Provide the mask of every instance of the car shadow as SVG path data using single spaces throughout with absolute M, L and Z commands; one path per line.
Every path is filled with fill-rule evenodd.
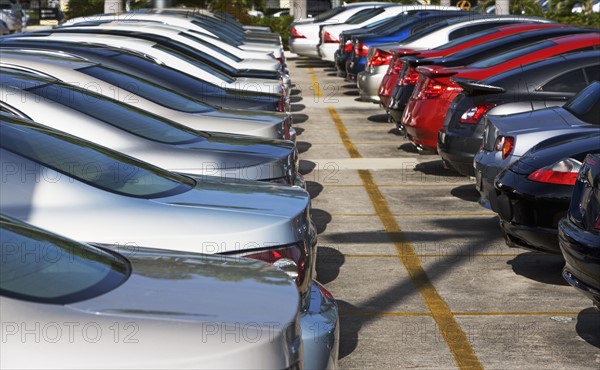
M 398 149 L 408 153 L 413 153 L 418 154 L 419 152 L 415 146 L 412 143 L 408 142 L 399 146 Z
M 451 189 L 451 195 L 459 199 L 470 202 L 478 202 L 480 198 L 480 194 L 475 187 L 475 184 L 469 184 L 467 185 L 461 185 Z
M 294 95 L 296 96 L 291 96 L 290 98 L 290 102 L 293 103 L 297 103 L 303 100 L 303 97 L 299 95 Z
M 299 170 L 300 174 L 305 175 L 309 174 L 316 167 L 316 163 L 313 162 L 308 160 L 302 160 L 302 158 L 299 162 Z
M 313 199 L 317 198 L 322 191 L 324 187 L 319 183 L 314 181 L 306 181 L 306 189 L 310 195 L 312 200 Z
M 317 275 L 317 279 L 320 283 L 325 284 L 332 282 L 339 276 L 340 268 L 345 263 L 345 256 L 337 249 L 333 247 L 320 245 L 318 248 L 318 259 L 316 267 Z
M 388 115 L 384 113 L 385 114 L 378 114 L 372 115 L 367 118 L 368 121 L 376 123 L 388 123 Z
M 305 129 L 303 128 L 298 127 L 294 127 L 294 129 L 296 132 L 297 136 L 303 135 L 301 134 L 303 133 Z
M 600 312 L 591 307 L 581 311 L 578 315 L 577 320 L 576 327 L 576 331 L 579 337 L 591 345 L 600 348 Z
M 302 154 L 303 153 L 307 152 L 312 146 L 310 143 L 302 141 L 297 141 L 296 144 L 296 146 L 298 150 L 298 152 Z
M 333 220 L 331 214 L 326 211 L 312 207 L 311 212 L 311 216 L 314 223 L 317 229 L 317 233 L 319 234 L 323 233 L 326 229 L 328 224 Z
M 562 276 L 562 271 L 565 262 L 562 255 L 557 255 L 534 252 L 524 252 L 507 262 L 512 268 L 515 274 L 525 277 L 525 278 L 547 284 L 563 286 L 567 286 L 568 284 Z
M 439 177 L 462 177 L 458 173 L 452 170 L 444 168 L 443 163 L 441 159 L 432 161 L 420 163 L 415 166 L 414 170 L 422 173 L 426 175 L 431 175 Z M 424 155 L 428 155 L 430 153 L 426 153 L 417 150 L 417 152 Z
M 302 114 L 297 113 L 293 114 L 293 123 L 296 124 L 300 124 L 306 122 L 309 118 L 309 116 L 305 114 Z M 297 128 L 296 129 L 297 131 Z

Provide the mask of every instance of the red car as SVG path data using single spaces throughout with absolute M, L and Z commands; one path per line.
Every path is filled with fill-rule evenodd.
M 555 23 L 520 23 L 497 27 L 486 30 L 455 39 L 450 42 L 436 48 L 427 50 L 421 50 L 400 48 L 395 50 L 389 67 L 383 79 L 378 92 L 382 104 L 387 111 L 391 94 L 398 81 L 403 67 L 401 58 L 410 55 L 417 55 L 421 58 L 427 58 L 444 57 L 476 45 L 507 36 L 532 30 L 538 29 L 562 27 L 567 27 L 566 25 Z M 416 83 L 416 78 L 412 79 L 407 75 L 407 79 L 406 83 Z
M 600 44 L 600 33 L 593 32 L 552 38 L 514 49 L 509 51 L 477 62 L 464 67 L 445 68 L 440 66 L 421 66 L 417 68 L 419 78 L 402 116 L 402 122 L 409 138 L 418 148 L 436 150 L 438 132 L 442 125 L 449 106 L 455 97 L 462 91 L 461 87 L 451 81 L 449 77 L 457 77 L 476 80 L 481 80 L 505 71 L 554 56 L 571 52 L 597 49 Z

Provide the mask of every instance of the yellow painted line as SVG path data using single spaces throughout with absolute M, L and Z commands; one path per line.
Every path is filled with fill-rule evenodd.
M 346 312 L 340 311 L 339 315 L 342 317 L 371 316 L 375 316 L 379 317 L 383 316 L 392 317 L 430 317 L 432 313 L 426 312 L 422 312 L 424 313 L 418 312 Z
M 358 170 L 359 176 L 384 227 L 395 245 L 399 258 L 405 267 L 411 279 L 419 291 L 438 326 L 442 335 L 446 342 L 458 367 L 462 369 L 484 369 L 476 355 L 465 333 L 455 319 L 448 306 L 433 285 L 422 266 L 413 246 L 406 239 L 398 223 L 394 217 L 383 195 L 377 186 L 371 173 L 367 170 Z M 328 107 L 329 112 L 339 132 L 341 138 L 351 158 L 361 158 L 360 154 L 350 139 L 345 126 L 334 108 Z
M 311 81 L 315 96 L 315 98 L 320 98 L 323 96 L 322 91 L 318 82 L 313 68 L 312 67 L 308 69 L 308 70 L 311 77 Z

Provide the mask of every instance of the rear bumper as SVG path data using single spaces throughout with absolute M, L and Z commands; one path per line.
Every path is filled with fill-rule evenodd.
M 468 177 L 475 176 L 473 165 L 473 162 L 475 154 L 481 145 L 481 139 L 477 139 L 457 135 L 451 131 L 446 131 L 445 129 L 441 129 L 438 133 L 438 139 L 437 146 L 438 152 L 444 161 L 449 162 L 452 167 L 462 175 Z
M 339 350 L 339 315 L 337 305 L 334 299 L 328 291 L 321 285 L 317 281 L 312 281 L 311 288 L 310 303 L 308 309 L 301 313 L 300 321 L 304 351 L 304 365 L 305 369 L 336 369 Z
M 558 246 L 557 235 L 557 229 L 534 227 L 516 224 L 502 220 L 500 220 L 500 225 L 506 236 L 506 242 L 509 247 L 518 248 L 555 254 L 560 254 L 560 250 Z
M 335 62 L 335 52 L 339 49 L 339 45 L 334 43 L 326 43 L 319 45 L 318 49 L 321 59 L 326 61 Z
M 561 249 L 566 263 L 563 272 L 563 276 L 569 284 L 576 288 L 582 293 L 590 298 L 598 306 L 600 306 L 600 239 L 598 236 L 579 228 L 566 217 L 561 220 L 559 227 L 559 240 Z
M 317 48 L 318 44 L 318 40 L 300 39 L 293 39 L 289 38 L 289 47 L 290 51 L 298 55 L 310 57 L 319 58 L 318 50 Z
M 383 74 L 373 74 L 363 71 L 357 74 L 357 85 L 359 89 L 360 96 L 362 100 L 377 103 L 381 102 L 378 93 L 379 87 L 383 78 Z

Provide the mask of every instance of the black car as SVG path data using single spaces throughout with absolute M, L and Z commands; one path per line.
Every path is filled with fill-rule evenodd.
M 600 153 L 600 128 L 587 133 L 574 133 L 550 138 L 533 147 L 519 160 L 498 175 L 495 182 L 495 187 L 498 194 L 498 215 L 500 219 L 500 225 L 505 234 L 507 246 L 560 254 L 557 235 L 558 223 L 567 213 L 577 175 L 586 156 L 591 153 Z
M 105 45 L 85 44 L 74 42 L 40 40 L 36 37 L 15 39 L 7 38 L 3 39 L 0 48 L 34 49 L 60 51 L 83 57 L 109 67 L 143 78 L 166 88 L 175 90 L 206 103 L 227 108 L 256 110 L 275 111 L 284 112 L 289 106 L 289 99 L 274 94 L 262 93 L 253 91 L 249 92 L 224 88 L 156 62 L 145 55 L 121 48 L 111 47 Z
M 427 58 L 417 55 L 409 55 L 401 58 L 403 66 L 397 81 L 403 81 L 405 76 L 418 75 L 416 68 L 423 65 L 433 65 L 447 67 L 456 67 L 469 65 L 475 62 L 519 47 L 550 38 L 566 35 L 589 32 L 590 30 L 574 27 L 557 26 L 557 27 L 544 28 L 510 35 L 480 44 L 443 57 Z M 394 90 L 392 99 L 394 103 L 389 106 L 390 114 L 396 122 L 401 122 L 401 116 L 413 92 L 417 80 L 413 78 L 412 83 L 399 85 Z M 499 21 L 495 24 L 490 22 L 479 25 L 478 34 L 484 36 L 488 34 L 490 28 L 510 24 L 509 20 Z M 445 44 L 439 47 L 440 51 L 449 45 Z M 474 37 L 473 33 L 469 38 Z
M 474 176 L 473 160 L 483 141 L 484 122 L 482 118 L 484 114 L 503 115 L 529 111 L 555 106 L 560 106 L 592 82 L 600 80 L 600 51 L 596 50 L 559 56 L 511 70 L 499 74 L 482 81 L 473 81 L 456 78 L 452 80 L 462 87 L 463 91 L 450 105 L 442 127 L 438 135 L 438 152 L 447 167 L 453 168 L 464 176 Z
M 600 310 L 600 155 L 588 155 L 583 164 L 574 187 L 568 215 L 559 222 L 559 244 L 566 263 L 563 272 L 563 276 L 569 284 L 578 289 L 592 300 L 596 308 Z

